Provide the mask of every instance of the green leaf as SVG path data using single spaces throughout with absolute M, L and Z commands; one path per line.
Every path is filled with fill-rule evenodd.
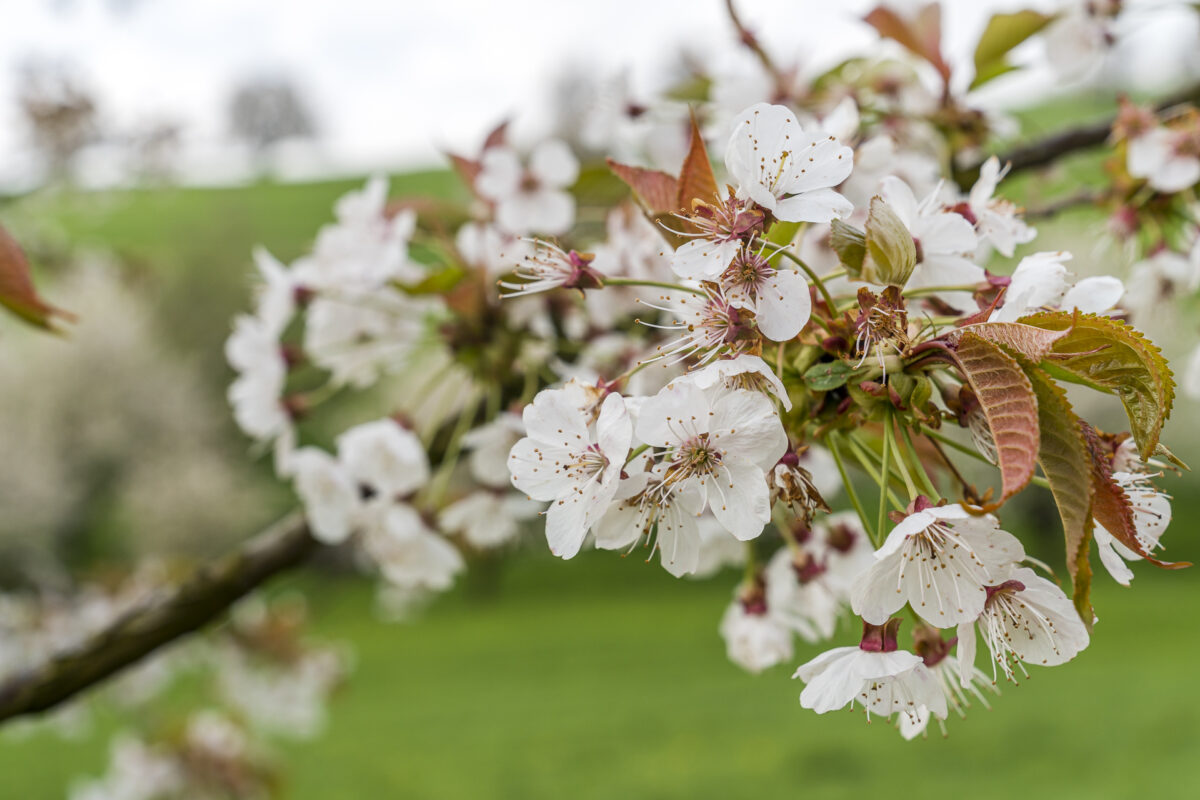
M 990 20 L 979 40 L 974 55 L 976 74 L 970 88 L 975 88 L 1000 75 L 1016 68 L 1006 61 L 1010 51 L 1049 24 L 1056 17 L 1031 10 L 1022 10 L 1017 12 L 996 14 Z
M 873 283 L 900 286 L 904 286 L 916 265 L 917 256 L 913 236 L 900 218 L 878 194 L 870 202 L 868 218 L 865 227 L 865 246 L 869 261 L 863 263 L 862 278 Z
M 1063 526 L 1066 549 L 1066 564 L 1072 580 L 1074 603 L 1085 625 L 1090 629 L 1095 617 L 1090 601 L 1091 570 L 1088 558 L 1093 531 L 1091 455 L 1084 438 L 1080 422 L 1069 403 L 1063 390 L 1054 383 L 1044 371 L 1030 365 L 1026 372 L 1037 400 L 1039 433 L 1038 462 L 1049 483 Z
M 965 331 L 951 351 L 960 370 L 979 400 L 995 444 L 1002 481 L 1002 496 L 998 502 L 989 506 L 989 510 L 996 508 L 1027 485 L 1034 474 L 1039 445 L 1038 414 L 1037 400 L 1029 379 L 1016 360 L 997 345 L 970 331 Z
M 48 304 L 38 295 L 32 281 L 30 266 L 22 248 L 1 225 L 0 228 L 0 304 L 31 325 L 53 331 L 58 330 L 53 323 L 54 317 L 71 318 L 70 314 Z
M 866 244 L 864 232 L 840 220 L 836 219 L 831 222 L 830 245 L 837 254 L 841 263 L 845 268 L 849 276 L 854 279 L 860 279 L 864 260 L 866 256 Z
M 1119 321 L 1106 317 L 1057 311 L 1035 314 L 1021 318 L 1018 322 L 1048 330 L 1065 331 L 1065 335 L 1054 343 L 1045 365 L 1051 374 L 1063 375 L 1099 391 L 1118 395 L 1128 415 L 1130 427 L 1143 459 L 1148 459 L 1155 451 L 1164 422 L 1169 417 L 1174 397 L 1174 381 L 1170 370 L 1159 349 L 1135 329 Z
M 846 362 L 845 361 L 822 362 L 814 365 L 804 372 L 803 377 L 806 384 L 814 391 L 828 391 L 845 385 L 856 370 Z

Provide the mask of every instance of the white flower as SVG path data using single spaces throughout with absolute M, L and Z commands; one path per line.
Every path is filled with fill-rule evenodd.
M 1002 583 L 988 588 L 988 597 L 977 623 L 994 661 L 1009 679 L 1013 679 L 1012 662 L 1035 664 L 1050 666 L 1066 663 L 1087 646 L 1089 639 L 1087 631 L 1070 600 L 1055 584 L 1037 575 L 1029 568 L 1014 568 Z M 976 648 L 975 622 L 960 623 L 957 630 L 960 674 L 965 687 L 971 680 Z
M 845 181 L 853 169 L 854 155 L 851 149 L 838 143 L 834 137 L 815 137 L 804 132 L 790 110 L 783 106 L 759 103 L 741 112 L 726 151 L 725 161 L 729 174 L 737 183 L 736 190 L 738 199 L 751 199 L 781 220 L 796 222 L 824 222 L 848 216 L 853 210 L 852 205 L 832 188 Z
M 665 449 L 664 456 L 667 468 L 663 478 L 664 484 L 695 489 L 720 523 L 740 540 L 757 537 L 770 519 L 770 501 L 765 472 L 773 467 L 787 449 L 787 438 L 771 401 L 764 394 L 739 390 L 714 389 L 706 392 L 687 382 L 680 381 L 665 388 L 642 405 L 637 419 L 637 436 L 644 443 Z
M 338 223 L 324 226 L 319 233 L 311 255 L 297 261 L 292 268 L 293 278 L 301 285 L 313 290 L 366 291 L 380 288 L 394 280 L 410 283 L 419 281 L 424 275 L 424 269 L 409 258 L 408 245 L 416 225 L 416 213 L 410 210 L 400 212 L 388 218 L 386 206 L 388 186 L 385 178 L 377 176 L 370 179 L 361 191 L 351 192 L 339 199 L 335 207 Z
M 430 471 L 425 449 L 417 436 L 390 418 L 386 418 L 359 425 L 343 433 L 337 438 L 338 458 L 349 477 L 359 484 L 368 486 L 377 494 L 388 500 L 410 495 L 428 482 Z
M 799 678 L 807 684 L 800 696 L 801 705 L 820 714 L 839 709 L 856 702 L 864 708 L 869 716 L 873 714 L 886 717 L 899 713 L 915 721 L 919 719 L 923 709 L 941 719 L 947 716 L 947 704 L 937 679 L 918 655 L 902 650 L 868 651 L 858 645 L 830 649 L 798 668 L 793 677 Z
M 661 282 L 671 280 L 671 270 L 661 234 L 639 209 L 629 204 L 623 204 L 610 211 L 606 219 L 606 240 L 595 247 L 592 268 L 604 278 L 618 277 Z M 651 299 L 661 291 L 645 287 L 607 286 L 604 291 L 586 292 L 584 298 L 588 315 L 593 325 L 606 329 L 612 329 L 620 319 L 635 313 L 639 299 Z
M 286 434 L 292 428 L 292 418 L 283 401 L 285 367 L 243 373 L 231 384 L 227 393 L 236 423 L 243 432 L 259 441 L 271 440 Z
M 958 504 L 928 507 L 910 514 L 894 528 L 875 555 L 875 564 L 856 578 L 851 597 L 853 611 L 871 624 L 882 624 L 906 603 L 925 620 L 937 627 L 947 627 L 978 618 L 987 597 L 986 587 L 1001 581 L 1008 565 L 1025 557 L 1017 538 L 999 528 L 997 520 L 991 516 L 972 516 Z
M 857 207 L 866 208 L 873 196 L 877 193 L 880 182 L 886 177 L 895 176 L 902 180 L 917 193 L 923 195 L 936 190 L 939 184 L 941 168 L 937 159 L 928 154 L 910 147 L 899 147 L 894 139 L 888 134 L 878 134 L 856 147 L 854 171 L 841 188 L 842 193 Z
M 686 378 L 705 391 L 718 385 L 727 389 L 742 389 L 769 393 L 781 402 L 785 410 L 791 411 L 792 404 L 781 381 L 761 357 L 747 354 L 739 354 L 732 358 L 715 360 L 702 368 L 690 373 Z
M 663 324 L 642 323 L 650 327 L 677 332 L 679 337 L 657 347 L 655 358 L 672 358 L 671 364 L 695 356 L 702 364 L 722 355 L 735 355 L 750 343 L 760 341 L 749 319 L 752 315 L 734 306 L 721 290 L 706 283 L 703 295 L 687 293 L 680 297 L 664 296 L 667 305 L 659 306 L 646 301 L 644 305 L 675 316 Z
M 478 483 L 493 488 L 503 488 L 509 486 L 508 467 L 508 455 L 512 447 L 526 432 L 520 415 L 510 412 L 500 412 L 493 420 L 473 429 L 463 436 L 462 447 L 469 452 L 468 465 L 471 476 Z
M 334 384 L 364 388 L 377 380 L 381 373 L 397 371 L 405 366 L 427 330 L 426 320 L 438 307 L 438 303 L 410 297 L 389 287 L 364 293 L 339 292 L 320 295 L 310 304 L 305 315 L 304 350 L 313 363 L 329 371 Z
M 266 372 L 286 372 L 287 365 L 282 352 L 278 331 L 273 330 L 260 317 L 248 315 L 240 315 L 234 319 L 234 329 L 225 343 L 225 353 L 228 364 L 241 373 Z
M 438 517 L 439 524 L 447 533 L 461 533 L 466 541 L 474 547 L 482 549 L 495 548 L 512 540 L 518 535 L 520 522 L 536 518 L 540 509 L 539 505 L 523 497 L 509 493 L 500 493 L 489 491 L 475 491 L 443 509 Z
M 771 341 L 790 341 L 806 326 L 811 314 L 812 305 L 807 280 L 798 271 L 785 268 L 775 269 L 762 254 L 744 246 L 735 256 L 732 262 L 722 275 L 720 282 L 732 307 L 751 311 L 759 331 Z
M 513 446 L 508 460 L 513 486 L 533 499 L 552 502 L 546 514 L 546 533 L 551 551 L 558 556 L 571 559 L 578 552 L 588 531 L 600 518 L 613 500 L 632 437 L 632 426 L 622 396 L 610 393 L 604 400 L 594 426 L 590 424 L 591 415 L 581 410 L 575 393 L 565 390 L 543 390 L 524 411 L 523 418 L 527 435 Z
M 455 236 L 455 248 L 468 265 L 483 268 L 489 276 L 499 276 L 511 270 L 513 263 L 518 262 L 534 252 L 533 246 L 528 240 L 505 233 L 494 225 L 478 222 L 468 222 L 460 227 Z
M 1197 346 L 1188 358 L 1182 385 L 1183 391 L 1187 396 L 1193 399 L 1200 399 L 1200 346 Z
M 1004 256 L 1012 257 L 1016 245 L 1028 243 L 1035 238 L 1037 232 L 1018 217 L 1016 207 L 1007 200 L 994 197 L 995 190 L 1007 169 L 1002 170 L 997 157 L 992 156 L 981 166 L 979 178 L 968 194 L 967 205 L 974 219 L 976 233 Z
M 719 632 L 726 642 L 727 656 L 731 661 L 752 673 L 758 673 L 772 666 L 790 660 L 794 652 L 791 632 L 780 621 L 763 610 L 736 598 L 726 609 L 719 626 Z
M 764 576 L 766 584 L 766 605 L 770 616 L 809 642 L 823 641 L 833 636 L 842 606 L 833 589 L 822 579 L 824 566 L 805 549 L 794 551 L 788 547 L 783 547 L 776 552 L 768 563 Z
M 655 536 L 654 549 L 659 552 L 663 568 L 676 577 L 695 572 L 699 564 L 701 540 L 697 518 L 703 509 L 703 500 L 695 486 L 668 483 L 665 479 L 668 473 L 667 465 L 657 464 L 649 471 L 637 472 L 621 482 L 613 503 L 595 526 L 596 546 L 601 549 L 630 549 L 644 537 Z
M 266 330 L 276 337 L 282 334 L 296 312 L 296 296 L 299 284 L 288 268 L 262 247 L 254 249 L 253 256 L 257 267 L 264 281 L 257 291 L 255 314 Z
M 370 504 L 366 512 L 363 546 L 386 580 L 400 587 L 445 590 L 451 586 L 454 576 L 465 568 L 462 557 L 456 548 L 426 525 L 417 511 L 407 504 L 382 499 Z
M 745 201 L 732 195 L 722 200 L 714 197 L 711 202 L 696 202 L 688 214 L 677 215 L 687 223 L 687 227 L 676 234 L 691 240 L 679 246 L 672 255 L 671 268 L 678 276 L 691 280 L 716 280 L 729 266 L 742 247 L 762 231 L 764 224 L 764 212 Z
M 1160 547 L 1160 539 L 1172 519 L 1171 498 L 1153 486 L 1148 475 L 1138 472 L 1114 472 L 1112 478 L 1128 497 L 1131 506 L 1136 538 L 1143 551 L 1149 553 Z M 1126 560 L 1138 560 L 1142 557 L 1123 544 L 1097 521 L 1093 533 L 1101 563 L 1117 582 L 1127 586 L 1133 578 L 1133 573 L 1125 563 Z
M 517 297 L 562 288 L 593 289 L 602 286 L 602 279 L 590 266 L 594 256 L 573 250 L 564 251 L 556 245 L 543 240 L 535 240 L 533 252 L 525 254 L 520 260 L 511 264 L 512 273 L 520 282 L 501 280 L 498 285 L 509 291 L 504 297 Z
M 1162 304 L 1180 292 L 1193 292 L 1200 288 L 1200 237 L 1197 237 L 1187 255 L 1166 249 L 1162 249 L 1132 267 L 1125 304 L 1131 311 L 1136 319 L 1151 319 L 1162 313 Z
M 495 204 L 495 220 L 500 229 L 512 234 L 522 235 L 534 232 L 553 235 L 565 233 L 574 222 L 575 208 L 574 198 L 565 190 L 578 178 L 579 165 L 568 146 L 560 140 L 552 139 L 541 143 L 532 152 L 526 169 L 515 152 L 505 145 L 486 149 L 480 161 L 481 168 L 475 182 L 478 193 Z
M 697 518 L 697 524 L 699 536 L 699 556 L 696 567 L 691 574 L 695 578 L 705 578 L 713 576 L 723 568 L 744 565 L 746 557 L 746 546 L 735 538 L 708 512 Z
M 304 504 L 307 518 L 314 537 L 325 544 L 338 544 L 349 537 L 361 507 L 361 495 L 358 487 L 334 457 L 319 448 L 305 447 L 292 454 L 289 465 L 297 492 Z
M 1110 276 L 1089 277 L 1071 285 L 1065 262 L 1073 258 L 1069 252 L 1039 252 L 1023 258 L 1012 275 L 1001 306 L 989 317 L 992 322 L 1012 322 L 1023 316 L 1044 308 L 1058 307 L 1068 311 L 1078 310 L 1084 313 L 1103 313 L 1113 308 L 1124 294 L 1124 285 L 1120 280 Z
M 809 537 L 801 544 L 821 567 L 821 580 L 839 600 L 849 604 L 853 585 L 858 576 L 875 564 L 874 548 L 856 512 L 851 511 L 831 514 L 815 523 Z
M 1128 140 L 1127 167 L 1131 176 L 1147 179 L 1149 185 L 1158 191 L 1168 193 L 1183 191 L 1200 181 L 1200 155 L 1197 150 L 1195 132 L 1156 127 Z
M 946 210 L 940 196 L 940 189 L 936 189 L 919 203 L 908 184 L 898 178 L 889 176 L 881 182 L 880 195 L 910 232 L 917 247 L 917 263 L 905 287 L 909 290 L 938 286 L 974 286 L 985 279 L 984 270 L 966 257 L 977 250 L 978 240 L 972 224 L 960 214 Z M 974 308 L 971 291 L 939 291 L 936 297 L 957 309 Z

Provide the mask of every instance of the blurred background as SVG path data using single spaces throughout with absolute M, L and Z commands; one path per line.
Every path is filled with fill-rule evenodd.
M 261 244 L 285 261 L 303 254 L 337 198 L 372 172 L 390 173 L 392 195 L 466 202 L 466 190 L 446 167 L 445 152 L 475 152 L 487 131 L 511 117 L 518 140 L 556 134 L 579 144 L 582 110 L 616 79 L 654 94 L 701 65 L 708 76 L 736 76 L 751 69 L 717 0 L 681 4 L 618 0 L 593 7 L 544 0 L 411 2 L 216 0 L 10 0 L 0 32 L 0 221 L 28 248 L 42 293 L 81 318 L 66 337 L 47 337 L 0 318 L 0 583 L 65 580 L 66 570 L 128 564 L 150 552 L 212 558 L 287 511 L 295 502 L 233 427 L 223 395 L 231 376 L 221 351 L 233 315 L 247 306 L 252 248 Z M 401 624 L 381 621 L 369 582 L 338 574 L 301 574 L 272 586 L 275 596 L 304 592 L 314 632 L 353 651 L 355 672 L 332 703 L 324 736 L 278 746 L 287 797 L 722 797 L 809 791 L 832 798 L 890 791 L 981 797 L 1194 797 L 1200 794 L 1200 696 L 1194 680 L 1199 653 L 1197 571 L 1162 573 L 1142 566 L 1131 590 L 1098 576 L 1094 599 L 1101 620 L 1090 648 L 1066 669 L 1043 670 L 939 736 L 911 743 L 854 713 L 821 720 L 800 708 L 788 668 L 750 677 L 726 660 L 716 626 L 737 576 L 682 582 L 639 560 L 592 552 L 563 564 L 532 539 L 510 558 L 479 564 L 454 591 Z M 1196 13 L 1181 4 L 1134 25 L 1105 64 L 1078 82 L 1053 81 L 1035 68 L 980 93 L 979 104 L 1014 115 L 1025 138 L 1112 114 L 1118 93 L 1157 97 L 1200 76 Z M 0 795 L 25 798 L 60 797 L 76 776 L 103 773 L 110 735 L 130 720 L 102 709 L 75 734 L 22 724 L 0 728 Z M 816 69 L 876 41 L 858 18 L 875 3 L 743 0 L 742 15 L 770 49 Z M 1101 217 L 1083 208 L 1040 226 L 1038 249 L 1073 249 L 1080 273 L 1125 271 L 1126 259 L 1095 236 Z M 1055 4 L 990 2 L 946 3 L 946 46 L 952 61 L 966 59 L 990 12 Z M 1200 483 L 1190 474 L 1166 482 L 1177 498 L 1169 536 L 1171 558 L 1195 561 Z M 1084 182 L 1101 167 L 1094 153 L 1007 187 L 1017 199 Z M 1032 499 L 1020 505 L 1022 533 L 1036 555 L 1058 559 L 1059 529 L 1051 508 Z M 1196 404 L 1181 398 L 1164 437 L 1185 462 L 1200 462 Z M 1177 358 L 1194 338 L 1195 318 L 1165 319 L 1151 337 Z M 185 681 L 152 707 L 163 718 L 194 701 L 197 689 Z M 818 652 L 801 646 L 797 664 Z

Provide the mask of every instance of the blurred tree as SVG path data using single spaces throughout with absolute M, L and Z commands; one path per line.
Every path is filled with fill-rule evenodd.
M 18 75 L 18 105 L 32 136 L 34 146 L 43 154 L 50 179 L 55 180 L 66 178 L 77 154 L 82 148 L 98 139 L 100 134 L 97 105 L 93 95 L 70 70 L 61 64 L 45 62 L 31 62 L 20 69 Z
M 252 146 L 260 159 L 269 148 L 283 140 L 312 138 L 316 132 L 313 114 L 296 86 L 290 79 L 282 77 L 253 77 L 246 80 L 234 89 L 229 101 L 228 111 L 230 128 L 234 136 Z

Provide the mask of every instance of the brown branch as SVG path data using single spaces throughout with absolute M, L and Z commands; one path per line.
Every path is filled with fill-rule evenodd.
M 0 721 L 48 710 L 108 678 L 165 645 L 214 621 L 235 602 L 274 576 L 303 562 L 318 547 L 298 512 L 273 525 L 228 556 L 200 568 L 184 582 L 165 593 L 154 596 L 78 646 L 0 684 Z
M 1105 199 L 1105 193 L 1085 189 L 1041 206 L 1027 209 L 1022 216 L 1027 220 L 1048 219 L 1071 209 L 1091 205 L 1097 205 Z
M 787 75 L 776 65 L 755 34 L 742 22 L 733 0 L 726 0 L 725 4 L 730 21 L 736 30 L 741 43 L 753 53 L 758 59 L 775 84 L 774 88 L 777 96 L 782 97 L 787 96 L 788 86 Z
M 1067 155 L 1100 146 L 1106 142 L 1116 120 L 1116 114 L 1103 120 L 1064 130 L 1045 138 L 1015 147 L 1005 153 L 997 154 L 1001 164 L 1010 164 L 1010 174 L 1048 165 Z M 1200 103 L 1200 84 L 1195 84 L 1165 98 L 1155 105 L 1155 110 L 1160 112 L 1184 103 Z M 977 180 L 982 160 L 967 167 L 955 170 L 954 181 L 965 190 Z

